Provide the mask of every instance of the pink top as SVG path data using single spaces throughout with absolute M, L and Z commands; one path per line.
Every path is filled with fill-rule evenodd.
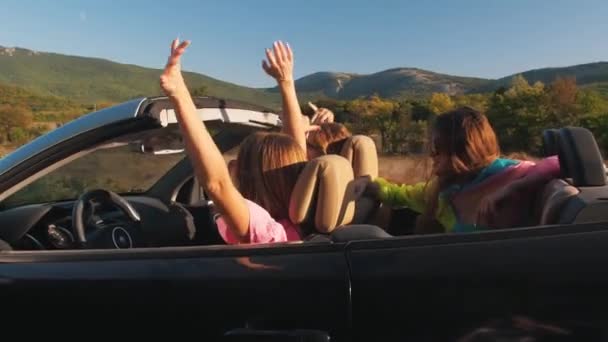
M 245 199 L 249 212 L 249 244 L 278 242 L 297 241 L 302 239 L 298 226 L 287 220 L 283 220 L 275 221 L 266 210 L 257 204 L 249 200 Z M 240 242 L 234 235 L 221 215 L 216 221 L 217 226 L 220 234 L 226 243 L 231 244 L 239 244 Z
M 515 226 L 523 224 L 522 222 L 529 219 L 529 208 L 534 207 L 534 193 L 538 191 L 544 184 L 552 179 L 560 177 L 560 166 L 558 156 L 549 156 L 537 162 L 521 161 L 517 165 L 509 167 L 502 172 L 492 176 L 482 182 L 460 192 L 451 197 L 451 202 L 454 209 L 460 222 L 467 224 L 471 224 L 477 221 L 477 217 L 479 206 L 483 199 L 492 194 L 506 187 L 512 182 L 525 176 L 535 180 L 531 183 L 539 186 L 531 186 L 523 196 L 517 196 L 512 198 L 501 208 L 499 218 L 494 219 L 500 223 L 494 228 L 501 228 Z

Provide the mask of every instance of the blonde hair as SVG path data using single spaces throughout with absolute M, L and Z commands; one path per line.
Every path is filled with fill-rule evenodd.
M 339 154 L 342 145 L 341 143 L 352 135 L 350 131 L 343 124 L 337 123 L 324 123 L 320 125 L 320 129 L 309 133 L 307 140 L 307 146 L 317 151 L 322 155 L 329 154 Z
M 274 219 L 288 219 L 290 198 L 297 179 L 306 161 L 306 154 L 293 138 L 287 135 L 279 133 L 255 133 L 244 140 L 237 156 L 236 169 L 237 182 L 239 190 L 244 197 L 256 203 L 266 209 Z

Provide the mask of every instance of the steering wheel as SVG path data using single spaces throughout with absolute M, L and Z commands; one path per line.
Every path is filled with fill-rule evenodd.
M 72 215 L 72 221 L 76 236 L 77 242 L 82 248 L 111 248 L 120 249 L 137 247 L 142 245 L 141 230 L 141 219 L 139 214 L 129 202 L 114 192 L 102 189 L 96 189 L 83 193 L 74 205 Z M 114 222 L 106 223 L 102 221 L 94 222 L 90 222 L 95 212 L 95 207 L 101 205 L 110 205 L 118 208 L 124 215 L 128 221 L 118 223 Z

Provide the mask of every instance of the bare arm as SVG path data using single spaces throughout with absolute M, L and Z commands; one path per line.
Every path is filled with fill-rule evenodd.
M 268 61 L 264 60 L 262 65 L 267 74 L 274 78 L 277 82 L 282 97 L 283 119 L 283 132 L 293 137 L 305 152 L 306 150 L 306 145 L 305 128 L 302 122 L 302 115 L 296 92 L 295 83 L 293 76 L 293 53 L 288 44 L 284 44 L 280 41 L 274 43 L 274 47 L 272 51 L 266 48 L 266 54 Z
M 165 93 L 171 100 L 174 105 L 176 114 L 189 156 L 197 178 L 204 187 L 233 232 L 242 242 L 247 242 L 249 230 L 249 213 L 244 199 L 233 184 L 227 167 L 223 157 L 204 124 L 196 115 L 196 109 L 181 73 L 180 57 L 191 42 L 187 41 L 180 44 L 178 40 L 174 40 L 171 47 L 171 54 L 163 73 L 160 78 L 161 87 Z

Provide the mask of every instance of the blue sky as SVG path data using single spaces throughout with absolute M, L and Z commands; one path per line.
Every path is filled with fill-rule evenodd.
M 269 86 L 273 84 L 260 67 L 264 49 L 277 39 L 288 41 L 296 53 L 296 78 L 318 71 L 339 71 L 361 73 L 371 73 L 394 67 L 416 67 L 456 75 L 496 78 L 537 67 L 570 65 L 608 59 L 608 0 L 437 0 L 433 1 L 343 0 L 289 0 L 145 1 L 1 0 L 0 5 L 2 24 L 0 30 L 0 45 L 25 47 L 36 50 L 105 58 L 124 63 L 161 68 L 166 60 L 170 40 L 177 35 L 193 42 L 184 59 L 184 68 L 238 84 L 257 87 Z

